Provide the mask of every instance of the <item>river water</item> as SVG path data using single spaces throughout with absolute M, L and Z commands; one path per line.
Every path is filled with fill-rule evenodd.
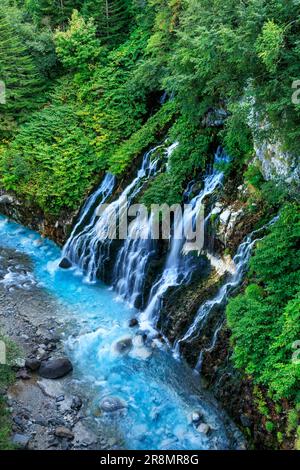
M 58 267 L 61 255 L 60 249 L 52 242 L 43 238 L 38 234 L 0 216 L 0 245 L 28 255 L 34 265 L 33 273 L 27 275 L 23 273 L 20 279 L 14 279 L 14 285 L 19 282 L 20 288 L 29 289 L 37 284 L 59 302 L 61 320 L 66 320 L 70 324 L 65 342 L 65 348 L 74 365 L 73 377 L 82 384 L 93 409 L 97 408 L 103 399 L 114 397 L 120 399 L 125 406 L 122 410 L 95 415 L 95 422 L 99 421 L 116 426 L 126 449 L 159 450 L 169 449 L 191 450 L 236 449 L 241 443 L 240 435 L 233 424 L 207 391 L 201 388 L 199 377 L 185 364 L 174 359 L 171 352 L 157 340 L 147 343 L 137 328 L 129 328 L 129 321 L 135 316 L 135 311 L 126 304 L 117 299 L 117 294 L 100 282 L 92 285 L 87 283 L 81 275 L 71 270 L 63 270 Z M 192 422 L 192 416 L 197 411 L 201 416 L 201 421 L 211 426 L 208 434 L 200 433 Z M 118 346 L 118 341 L 126 339 L 125 344 L 130 344 L 129 337 L 133 346 L 122 352 Z M 10 273 L 2 282 L 9 288 L 15 273 Z

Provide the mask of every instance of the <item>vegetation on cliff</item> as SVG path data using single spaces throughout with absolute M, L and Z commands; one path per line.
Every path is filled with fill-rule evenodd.
M 36 203 L 46 214 L 57 215 L 64 210 L 76 210 L 107 169 L 122 178 L 145 150 L 167 138 L 181 142 L 170 158 L 169 171 L 158 175 L 143 194 L 143 200 L 147 205 L 153 202 L 180 202 L 187 182 L 205 171 L 217 144 L 221 144 L 232 158 L 227 172 L 237 174 L 254 188 L 254 199 L 272 212 L 282 209 L 280 217 L 265 240 L 259 243 L 252 261 L 246 291 L 230 302 L 227 314 L 232 333 L 235 364 L 268 390 L 276 400 L 286 398 L 298 409 L 299 364 L 292 363 L 292 344 L 299 339 L 299 257 L 297 252 L 299 236 L 299 208 L 290 193 L 277 182 L 265 183 L 258 164 L 253 164 L 255 141 L 280 141 L 285 152 L 299 152 L 300 128 L 300 105 L 292 101 L 292 83 L 300 79 L 300 3 L 292 0 L 200 0 L 63 0 L 2 0 L 0 7 L 0 79 L 6 85 L 6 104 L 0 104 L 0 187 L 14 192 L 20 199 Z

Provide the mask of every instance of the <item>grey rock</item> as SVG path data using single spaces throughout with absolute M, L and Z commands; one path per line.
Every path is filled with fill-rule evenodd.
M 132 338 L 128 337 L 130 338 L 125 338 L 123 339 L 118 341 L 115 345 L 115 350 L 121 354 L 125 354 L 129 352 L 132 348 L 133 347 Z
M 252 423 L 251 419 L 246 415 L 241 415 L 240 418 L 241 423 L 243 427 L 251 427 Z
M 60 268 L 65 269 L 70 269 L 72 267 L 72 263 L 66 258 L 63 258 L 60 263 L 59 266 Z
M 27 358 L 25 362 L 25 364 L 26 368 L 32 371 L 34 371 L 38 370 L 41 365 L 41 361 L 36 358 Z
M 20 448 L 25 449 L 26 449 L 28 445 L 30 440 L 30 436 L 23 434 L 16 433 L 13 437 L 12 441 L 14 445 L 15 445 Z
M 63 358 L 53 359 L 43 362 L 40 367 L 38 372 L 40 376 L 49 379 L 55 379 L 63 377 L 72 371 L 73 367 L 71 361 L 65 357 L 61 357 Z
M 0 197 L 0 205 L 11 204 L 14 202 L 14 198 L 12 196 L 5 194 L 1 196 Z
M 28 371 L 21 369 L 23 370 L 18 371 L 16 375 L 17 380 L 18 379 L 25 380 L 30 380 L 31 376 L 26 372 Z
M 206 435 L 209 433 L 210 429 L 211 429 L 209 425 L 205 423 L 201 423 L 197 428 L 198 432 L 199 432 Z
M 71 409 L 76 410 L 82 409 L 81 408 L 83 404 L 82 399 L 80 397 L 74 396 L 72 400 Z
M 74 433 L 69 429 L 64 426 L 60 426 L 55 429 L 54 433 L 56 437 L 70 439 L 70 440 L 74 438 Z
M 126 408 L 126 404 L 124 401 L 117 397 L 105 397 L 100 403 L 100 407 L 102 411 L 107 412 L 113 412 L 121 410 L 125 408 Z

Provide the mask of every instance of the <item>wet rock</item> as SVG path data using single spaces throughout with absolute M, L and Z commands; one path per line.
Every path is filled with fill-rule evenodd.
M 137 319 L 136 318 L 132 318 L 129 322 L 129 327 L 132 328 L 133 328 L 139 325 L 139 323 Z
M 23 358 L 16 358 L 14 362 L 14 364 L 13 364 L 16 369 L 20 368 L 24 368 L 25 366 L 25 359 Z
M 56 398 L 56 402 L 61 402 L 65 400 L 65 396 L 63 395 L 61 395 Z
M 19 370 L 21 371 L 17 372 L 16 377 L 17 379 L 26 380 L 30 380 L 31 376 L 28 374 L 26 370 Z
M 100 403 L 100 407 L 102 411 L 107 412 L 113 412 L 121 410 L 127 407 L 124 401 L 117 397 L 105 397 Z
M 37 358 L 40 360 L 46 359 L 48 357 L 48 353 L 47 352 L 44 348 L 40 347 L 37 350 Z
M 12 441 L 14 445 L 20 448 L 25 449 L 26 449 L 29 443 L 31 437 L 25 434 L 22 434 L 16 433 L 13 437 Z
M 97 437 L 92 431 L 85 427 L 81 421 L 79 421 L 74 427 L 73 431 L 75 436 L 74 439 L 75 445 L 81 445 L 88 446 L 96 443 L 97 441 Z
M 26 368 L 32 371 L 37 371 L 41 365 L 41 361 L 36 358 L 27 358 L 25 362 L 25 364 Z
M 41 377 L 49 379 L 55 379 L 63 377 L 72 371 L 73 367 L 71 361 L 65 357 L 61 357 L 63 358 L 53 359 L 43 362 L 40 367 L 38 372 Z
M 221 223 L 226 226 L 228 223 L 231 216 L 231 210 L 229 209 L 227 209 L 221 213 L 220 218 Z
M 63 426 L 60 426 L 56 428 L 54 432 L 55 436 L 61 438 L 65 438 L 69 440 L 72 440 L 74 437 L 74 433 L 69 429 Z
M 199 424 L 201 420 L 202 416 L 200 412 L 196 411 L 194 412 L 193 412 L 191 416 L 191 420 L 193 424 Z
M 62 386 L 60 382 L 53 381 L 51 380 L 43 379 L 39 381 L 38 380 L 37 384 L 44 394 L 47 396 L 55 399 L 60 396 L 63 395 L 63 390 Z
M 251 427 L 252 423 L 251 419 L 246 415 L 241 415 L 240 418 L 241 423 L 243 427 Z
M 63 258 L 60 263 L 59 266 L 60 268 L 65 269 L 70 269 L 72 267 L 72 263 L 66 258 Z
M 124 338 L 116 343 L 115 345 L 115 349 L 118 353 L 122 354 L 126 354 L 127 353 L 132 349 L 133 345 L 132 338 Z
M 5 194 L 1 196 L 0 197 L 0 205 L 13 204 L 14 200 L 14 198 L 12 196 Z
M 72 400 L 71 409 L 76 410 L 80 410 L 83 404 L 83 403 L 80 397 L 75 396 Z
M 206 435 L 209 433 L 210 429 L 211 429 L 209 425 L 205 423 L 201 423 L 197 428 L 198 432 L 199 432 Z

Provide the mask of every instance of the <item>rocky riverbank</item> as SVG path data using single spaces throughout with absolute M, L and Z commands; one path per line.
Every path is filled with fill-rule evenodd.
M 61 319 L 60 305 L 35 281 L 30 261 L 25 255 L 9 249 L 0 248 L 0 331 L 15 342 L 20 352 L 20 358 L 15 362 L 16 382 L 4 392 L 7 398 L 7 402 L 11 416 L 13 433 L 12 440 L 17 447 L 37 450 L 46 449 L 111 449 L 116 446 L 117 440 L 113 430 L 96 428 L 93 418 L 90 414 L 88 397 L 81 388 L 79 382 L 71 371 L 72 367 L 65 355 L 63 343 L 65 333 L 68 329 L 68 324 Z M 45 377 L 58 377 L 53 379 Z

